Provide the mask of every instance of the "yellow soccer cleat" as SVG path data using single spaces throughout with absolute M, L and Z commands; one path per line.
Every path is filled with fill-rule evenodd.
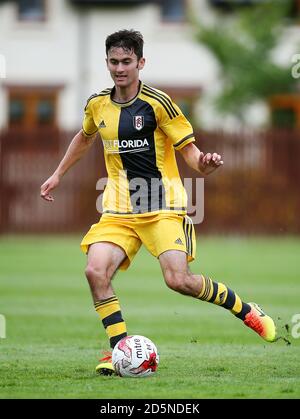
M 252 329 L 257 333 L 265 340 L 268 342 L 272 342 L 276 341 L 276 327 L 272 318 L 264 313 L 258 304 L 251 302 L 253 303 L 248 303 L 251 307 L 251 311 L 245 316 L 244 324 Z
M 112 361 L 111 352 L 107 352 L 105 357 L 101 358 L 99 363 L 96 368 L 96 373 L 107 376 L 114 375 L 116 374 L 114 368 L 112 364 Z

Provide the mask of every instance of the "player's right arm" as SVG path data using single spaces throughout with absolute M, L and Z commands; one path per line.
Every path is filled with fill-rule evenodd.
M 49 193 L 59 185 L 61 179 L 64 175 L 87 151 L 93 143 L 97 135 L 97 133 L 87 136 L 84 133 L 81 129 L 74 137 L 71 142 L 63 158 L 59 164 L 57 168 L 51 176 L 42 184 L 40 193 L 41 197 L 47 201 L 51 202 L 55 199 Z

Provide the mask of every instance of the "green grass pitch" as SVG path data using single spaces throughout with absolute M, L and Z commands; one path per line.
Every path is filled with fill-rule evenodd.
M 291 337 L 291 346 L 282 341 L 269 345 L 223 308 L 182 296 L 168 289 L 164 284 L 158 263 L 145 249 L 141 250 L 128 271 L 118 273 L 114 279 L 114 284 L 130 334 L 142 334 L 155 341 L 160 353 L 160 365 L 154 377 L 143 379 L 129 379 L 97 376 L 94 371 L 102 349 L 108 349 L 106 337 L 93 306 L 87 282 L 84 276 L 85 257 L 79 249 L 79 237 L 2 237 L 0 241 L 0 313 L 6 317 L 6 339 L 0 339 L 0 398 L 72 398 L 125 399 L 144 398 L 148 399 L 255 398 L 300 398 L 300 338 Z M 300 311 L 300 266 L 299 261 L 300 239 L 246 238 L 203 238 L 198 241 L 197 260 L 190 265 L 193 272 L 203 272 L 224 283 L 237 292 L 244 301 L 255 301 L 283 325 L 287 323 L 292 328 L 292 316 Z

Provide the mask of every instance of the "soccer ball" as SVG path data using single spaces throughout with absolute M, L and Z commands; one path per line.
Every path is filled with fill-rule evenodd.
M 159 356 L 156 347 L 152 341 L 146 337 L 139 335 L 134 335 L 130 336 L 126 336 L 117 343 L 112 352 L 112 361 L 116 374 L 122 377 L 147 377 L 153 375 L 157 368 L 159 361 Z

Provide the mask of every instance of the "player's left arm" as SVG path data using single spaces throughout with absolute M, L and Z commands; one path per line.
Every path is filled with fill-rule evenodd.
M 190 167 L 204 175 L 207 175 L 211 173 L 224 164 L 221 156 L 217 153 L 207 153 L 205 154 L 201 151 L 192 143 L 186 144 L 186 146 L 179 150 L 183 157 L 185 161 Z

